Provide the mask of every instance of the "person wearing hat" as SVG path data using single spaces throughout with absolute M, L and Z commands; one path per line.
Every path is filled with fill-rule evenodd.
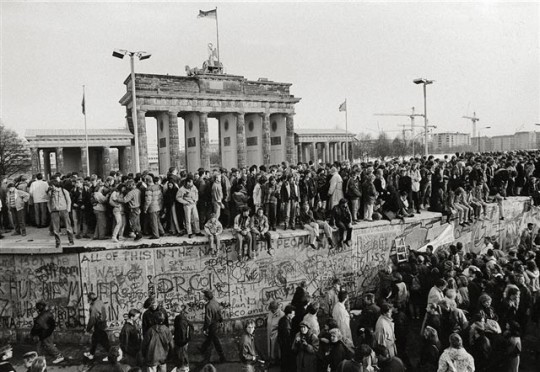
M 205 306 L 205 315 L 204 319 L 203 332 L 206 337 L 206 339 L 198 350 L 203 354 L 204 360 L 203 364 L 210 362 L 212 351 L 212 345 L 214 346 L 220 358 L 220 363 L 224 363 L 226 360 L 222 346 L 217 333 L 219 327 L 223 321 L 222 314 L 222 308 L 215 298 L 211 290 L 205 290 L 203 293 L 207 302 Z
M 15 230 L 11 235 L 19 235 L 26 236 L 26 213 L 25 206 L 28 201 L 30 196 L 27 192 L 20 190 L 16 188 L 14 183 L 8 183 L 8 190 L 6 198 L 6 203 L 8 208 L 11 213 Z
M 310 330 L 309 325 L 304 322 L 300 322 L 300 330 L 296 335 L 292 347 L 293 352 L 296 354 L 296 372 L 311 372 L 317 370 L 317 354 L 319 347 L 319 339 Z
M 55 358 L 52 364 L 57 364 L 65 360 L 61 353 L 55 345 L 52 339 L 53 333 L 56 327 L 56 322 L 53 315 L 49 310 L 46 303 L 43 301 L 38 301 L 35 306 L 38 313 L 38 315 L 34 320 L 34 324 L 30 332 L 31 336 L 39 340 L 39 346 L 40 354 L 47 354 Z
M 346 199 L 342 198 L 339 202 L 339 204 L 333 207 L 331 216 L 330 225 L 338 227 L 338 246 L 341 248 L 344 244 L 350 247 L 352 234 L 352 216 L 349 209 L 348 204 Z M 345 233 L 346 234 L 345 241 L 344 238 Z

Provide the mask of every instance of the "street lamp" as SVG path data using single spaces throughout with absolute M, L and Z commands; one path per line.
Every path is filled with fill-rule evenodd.
M 113 56 L 118 58 L 123 59 L 125 55 L 129 55 L 130 57 L 131 74 L 132 94 L 132 108 L 131 112 L 134 131 L 135 155 L 135 169 L 136 173 L 140 173 L 139 145 L 139 138 L 138 131 L 136 97 L 135 80 L 134 63 L 134 59 L 135 55 L 139 60 L 144 60 L 150 58 L 152 54 L 142 51 L 133 52 L 121 49 L 115 49 L 112 54 Z
M 426 85 L 432 84 L 435 81 L 422 78 L 420 78 L 413 80 L 413 81 L 416 85 L 421 84 L 423 85 L 424 107 L 424 119 L 425 147 L 425 153 L 426 159 L 428 156 L 428 127 L 427 110 L 426 89 Z
M 481 152 L 481 130 L 484 129 L 491 129 L 491 126 L 484 126 L 486 127 L 479 128 L 478 133 L 478 150 L 480 154 Z

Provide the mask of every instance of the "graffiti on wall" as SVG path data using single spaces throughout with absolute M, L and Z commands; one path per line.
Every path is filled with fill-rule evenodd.
M 42 299 L 50 303 L 61 328 L 82 327 L 88 315 L 87 294 L 94 291 L 107 307 L 109 325 L 114 329 L 119 328 L 131 308 L 141 309 L 148 295 L 155 295 L 171 314 L 182 308 L 192 321 L 202 322 L 204 309 L 203 290 L 210 289 L 223 306 L 225 319 L 236 320 L 248 317 L 263 321 L 269 304 L 273 299 L 285 303 L 291 300 L 297 286 L 303 281 L 307 282 L 309 292 L 322 302 L 333 278 L 340 278 L 343 286 L 354 298 L 376 287 L 378 271 L 389 264 L 395 239 L 402 238 L 407 246 L 414 250 L 433 240 L 449 226 L 446 222 L 434 216 L 408 223 L 375 222 L 353 230 L 352 245 L 330 250 L 325 246 L 315 250 L 309 246 L 308 236 L 301 232 L 286 236 L 273 233 L 275 248 L 273 256 L 268 255 L 263 242 L 258 242 L 259 254 L 255 259 L 243 262 L 237 259 L 234 241 L 223 240 L 220 254 L 215 257 L 205 255 L 206 244 L 173 247 L 108 250 L 75 254 L 41 255 L 0 255 L 0 328 L 31 327 L 36 301 Z M 488 205 L 487 219 L 465 227 L 453 222 L 455 240 L 463 242 L 466 250 L 480 251 L 485 236 L 495 237 L 506 248 L 517 245 L 520 233 L 528 222 L 540 223 L 540 208 L 528 208 L 523 200 L 506 200 L 504 204 L 505 220 L 499 220 L 497 205 Z
M 37 301 L 44 300 L 48 303 L 56 318 L 59 326 L 67 328 L 75 328 L 84 325 L 84 311 L 81 302 L 81 281 L 79 260 L 77 254 L 65 254 L 61 255 L 0 255 L 0 328 L 26 328 L 32 326 L 35 315 L 35 305 Z

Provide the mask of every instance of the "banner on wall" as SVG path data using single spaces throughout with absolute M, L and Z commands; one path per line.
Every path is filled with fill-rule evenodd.
M 454 231 L 454 227 L 452 224 L 448 224 L 448 225 L 445 229 L 437 238 L 421 247 L 416 251 L 421 252 L 425 252 L 428 245 L 434 246 L 433 247 L 434 252 L 440 247 L 451 243 L 455 241 Z

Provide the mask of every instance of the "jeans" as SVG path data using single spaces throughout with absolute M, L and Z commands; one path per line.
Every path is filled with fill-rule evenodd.
M 295 223 L 296 211 L 297 202 L 295 201 L 289 201 L 284 203 L 283 202 L 284 210 L 284 224 L 286 229 L 288 225 L 290 227 L 295 227 Z
M 277 205 L 273 203 L 266 203 L 266 215 L 268 216 L 269 224 L 269 225 L 271 229 L 275 229 L 276 228 L 277 220 Z
M 51 336 L 46 338 L 39 341 L 38 350 L 41 356 L 42 355 L 49 355 L 55 358 L 59 357 L 62 355 L 54 343 Z
M 136 207 L 138 208 L 133 208 L 130 210 L 129 217 L 129 221 L 132 232 L 136 234 L 137 235 L 141 235 L 140 214 L 140 208 Z
M 126 218 L 125 213 L 122 212 L 118 210 L 119 211 L 115 210 L 114 209 L 113 214 L 115 218 L 115 226 L 113 231 L 112 236 L 113 239 L 117 239 L 123 236 L 126 223 Z
M 352 217 L 353 221 L 359 220 L 358 219 L 358 213 L 360 205 L 360 200 L 357 198 L 353 199 L 351 199 L 351 209 Z
M 374 204 L 371 202 L 366 202 L 364 205 L 364 219 L 368 221 L 372 221 L 373 212 Z
M 13 219 L 13 223 L 15 228 L 15 232 L 17 233 L 26 234 L 26 213 L 25 209 L 18 210 L 15 208 L 11 207 L 10 210 Z
M 213 344 L 217 352 L 221 359 L 225 359 L 223 349 L 220 341 L 217 335 L 218 324 L 211 324 L 208 329 L 208 332 L 205 340 L 201 346 L 201 349 L 204 355 L 204 362 L 207 363 L 211 360 L 211 353 L 212 352 L 211 345 Z
M 209 235 L 209 244 L 211 252 L 212 253 L 216 253 L 217 251 L 220 247 L 220 236 L 218 235 Z
M 257 244 L 258 240 L 263 240 L 266 242 L 267 246 L 267 251 L 273 249 L 271 240 L 271 236 L 269 232 L 262 234 L 261 233 L 252 231 L 251 233 L 252 235 L 252 243 L 253 249 L 255 253 L 258 253 L 258 246 Z
M 221 208 L 222 210 L 220 203 L 216 202 L 218 201 L 213 201 L 212 203 L 212 207 L 213 213 L 215 213 L 217 219 L 219 220 L 221 213 Z
M 192 233 L 194 229 L 195 233 L 200 233 L 199 218 L 198 212 L 197 208 L 195 204 L 191 204 L 187 205 L 183 205 L 183 206 L 185 218 L 185 227 L 187 231 L 188 234 L 192 234 Z
M 351 240 L 352 232 L 352 228 L 349 227 L 344 223 L 340 221 L 336 221 L 336 225 L 339 231 L 339 235 L 338 240 L 339 238 L 339 243 L 342 243 L 343 241 L 343 236 L 346 231 L 346 238 L 345 240 L 346 242 Z
M 47 214 L 48 216 L 47 207 L 47 202 L 40 202 L 38 203 L 34 203 L 35 220 L 37 228 L 38 227 L 43 227 L 47 225 Z
M 51 223 L 56 244 L 57 248 L 61 244 L 60 233 L 60 226 L 62 220 L 65 224 L 68 236 L 69 242 L 73 244 L 73 231 L 72 229 L 68 211 L 66 209 L 61 211 L 55 211 L 51 212 Z
M 253 240 L 252 236 L 249 232 L 245 235 L 244 235 L 238 232 L 235 232 L 235 236 L 237 240 L 237 254 L 239 258 L 246 256 L 247 256 L 252 259 L 252 244 Z M 245 248 L 245 245 L 247 245 L 247 248 Z
M 319 236 L 319 225 L 315 222 L 311 222 L 311 223 L 303 225 L 304 229 L 309 232 L 310 236 L 310 244 L 315 244 L 315 243 Z
M 158 211 L 154 212 L 148 212 L 147 215 L 149 219 L 149 223 L 152 236 L 155 237 L 159 238 L 161 236 L 159 235 L 164 235 L 164 230 L 161 224 L 159 214 L 161 213 Z

